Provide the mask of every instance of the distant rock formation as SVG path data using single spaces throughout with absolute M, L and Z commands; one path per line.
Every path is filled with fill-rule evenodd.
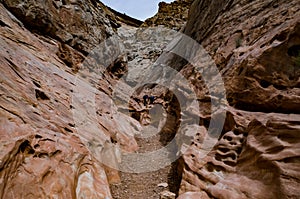
M 169 28 L 176 30 L 180 30 L 186 22 L 188 18 L 188 15 L 189 9 L 194 0 L 177 0 L 175 1 L 170 3 L 160 2 L 159 5 L 159 9 L 156 15 L 150 18 L 145 20 L 145 21 L 142 25 L 142 27 L 148 27 L 162 25 Z

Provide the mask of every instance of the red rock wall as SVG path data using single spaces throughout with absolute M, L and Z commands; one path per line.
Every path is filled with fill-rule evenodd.
M 111 136 L 115 138 L 121 145 L 125 145 L 132 149 L 136 146 L 135 141 L 127 132 L 134 132 L 133 121 L 127 116 L 120 114 L 116 115 L 104 102 L 108 102 L 109 96 L 101 92 L 95 95 L 102 107 L 98 112 L 99 116 L 95 122 L 88 117 L 84 119 L 97 125 L 97 132 L 93 129 L 82 131 L 74 117 L 74 111 L 86 116 L 86 112 L 85 107 L 74 106 L 74 96 L 76 80 L 76 69 L 83 60 L 85 52 L 89 50 L 108 35 L 113 33 L 109 20 L 104 18 L 105 12 L 101 8 L 89 1 L 84 2 L 76 1 L 69 2 L 65 1 L 1 1 L 0 8 L 0 96 L 0 199 L 17 198 L 111 198 L 108 181 L 118 180 L 117 172 L 109 170 L 105 170 L 98 156 L 91 152 L 94 143 L 88 148 L 87 140 L 92 140 L 96 135 L 103 145 L 111 143 Z M 114 123 L 112 117 L 117 117 L 121 120 L 123 125 L 130 120 L 127 127 Z M 101 143 L 97 143 L 97 147 L 102 147 Z
M 298 189 L 300 176 L 299 152 L 300 92 L 300 69 L 298 61 L 299 57 L 300 33 L 299 25 L 300 15 L 300 5 L 298 1 L 234 1 L 199 1 L 194 2 L 191 8 L 188 22 L 184 32 L 202 44 L 213 58 L 224 80 L 228 102 L 231 107 L 227 110 L 233 115 L 233 126 L 223 132 L 216 145 L 206 158 L 198 159 L 201 143 L 197 144 L 196 140 L 182 159 L 182 179 L 179 199 L 191 198 L 300 198 Z M 181 70 L 187 77 L 195 82 L 201 75 L 193 73 L 188 64 Z M 198 96 L 209 95 L 208 91 L 203 89 Z M 202 83 L 196 81 L 195 86 L 201 88 Z

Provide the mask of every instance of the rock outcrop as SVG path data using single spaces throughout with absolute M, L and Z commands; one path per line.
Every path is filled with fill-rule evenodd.
M 191 17 L 185 29 L 185 33 L 201 43 L 213 57 L 223 76 L 226 87 L 228 99 L 230 105 L 240 109 L 252 111 L 292 113 L 299 113 L 299 63 L 296 61 L 299 53 L 299 7 L 298 2 L 268 1 L 259 2 L 239 1 L 216 1 L 213 3 L 206 1 L 202 1 L 195 5 L 191 9 Z M 207 16 L 206 18 L 200 16 Z
M 137 146 L 132 133 L 137 131 L 139 124 L 129 117 L 116 111 L 117 108 L 109 104 L 110 97 L 102 92 L 91 92 L 84 82 L 76 74 L 87 52 L 110 35 L 114 34 L 112 23 L 105 16 L 106 12 L 93 1 L 0 1 L 0 49 L 1 68 L 0 124 L 0 198 L 111 198 L 108 181 L 118 181 L 118 173 L 102 164 L 99 151 L 113 159 L 114 155 L 113 151 L 115 140 L 126 151 L 136 150 Z M 96 119 L 90 116 L 86 107 L 91 101 L 85 102 L 85 106 L 81 106 L 76 100 L 84 100 L 91 94 L 101 106 L 98 106 Z M 90 128 L 85 128 L 80 122 L 86 122 Z M 114 121 L 123 121 L 121 125 Z M 88 142 L 96 138 L 97 142 Z M 99 87 L 105 88 L 108 84 Z M 93 153 L 94 149 L 99 152 Z M 84 92 L 87 96 L 82 96 Z M 98 128 L 93 128 L 92 124 Z
M 199 1 L 192 5 L 188 21 L 184 33 L 201 43 L 213 58 L 224 80 L 228 102 L 231 107 L 228 110 L 232 118 L 230 128 L 224 129 L 213 150 L 205 158 L 201 156 L 202 142 L 197 141 L 197 136 L 193 143 L 181 160 L 182 181 L 179 193 L 180 199 L 189 198 L 257 198 L 300 198 L 298 188 L 300 176 L 299 163 L 299 123 L 300 91 L 299 87 L 300 79 L 299 57 L 300 31 L 299 27 L 300 13 L 299 3 L 295 1 Z M 181 71 L 192 81 L 198 80 L 201 75 L 195 74 L 190 65 L 182 66 Z M 199 95 L 209 95 L 208 90 L 204 86 Z M 201 83 L 196 81 L 195 85 L 201 88 Z
M 66 0 L 56 1 L 49 0 L 43 1 L 28 1 L 25 3 L 22 1 L 14 1 L 2 0 L 3 5 L 15 16 L 22 21 L 25 27 L 32 31 L 37 32 L 45 36 L 48 36 L 69 45 L 75 49 L 86 55 L 98 44 L 106 38 L 114 33 L 112 27 L 114 27 L 115 21 L 111 20 L 106 16 L 107 12 L 104 11 L 105 7 L 96 1 L 92 0 L 83 2 L 81 1 L 64 1 Z
M 142 27 L 151 27 L 155 26 L 162 25 L 171 29 L 178 30 L 179 30 L 183 27 L 186 22 L 188 18 L 189 9 L 194 0 L 177 0 L 175 1 L 170 3 L 162 2 L 159 3 L 159 8 L 158 13 L 154 16 L 150 18 L 145 20 L 145 21 L 142 25 Z

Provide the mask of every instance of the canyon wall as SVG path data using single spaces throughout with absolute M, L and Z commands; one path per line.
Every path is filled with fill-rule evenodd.
M 84 81 L 80 81 L 77 73 L 86 55 L 97 45 L 111 35 L 115 34 L 114 27 L 116 22 L 103 6 L 95 1 L 7 1 L 3 0 L 0 4 L 0 56 L 1 62 L 0 131 L 0 198 L 101 198 L 106 199 L 111 197 L 108 181 L 118 180 L 118 176 L 115 171 L 105 167 L 91 150 L 96 146 L 100 150 L 107 145 L 112 145 L 112 137 L 130 151 L 136 147 L 136 143 L 132 136 L 139 124 L 129 117 L 116 111 L 116 107 L 111 107 L 108 103 L 111 97 L 103 92 L 96 92 L 93 97 L 99 99 L 100 106 L 98 107 L 96 120 L 89 117 L 86 107 L 77 105 L 73 102 L 78 99 L 74 94 L 82 92 L 88 93 L 88 89 L 84 87 Z M 97 129 L 87 128 L 81 129 L 77 119 L 82 116 L 87 123 L 96 125 Z M 87 142 L 96 138 L 99 142 L 95 143 Z M 110 85 L 108 83 L 99 87 L 104 89 Z M 115 120 L 123 120 L 122 125 Z
M 141 126 L 149 123 L 157 115 L 143 104 L 144 89 L 152 95 L 156 96 L 155 105 L 160 105 L 166 110 L 167 120 L 162 132 L 170 133 L 166 137 L 155 137 L 161 142 L 168 142 L 176 133 L 179 122 L 187 122 L 183 129 L 186 134 L 182 137 L 192 139 L 190 146 L 182 146 L 186 150 L 176 165 L 181 178 L 177 183 L 173 178 L 169 184 L 178 183 L 180 187 L 176 191 L 179 199 L 200 198 L 299 198 L 300 161 L 300 5 L 297 0 L 286 1 L 282 0 L 213 0 L 176 1 L 169 4 L 161 2 L 158 14 L 144 22 L 141 30 L 124 23 L 127 19 L 119 21 L 118 17 L 101 3 L 94 0 L 79 1 L 75 0 L 46 0 L 40 1 L 0 0 L 0 57 L 1 61 L 0 86 L 0 198 L 112 198 L 109 183 L 120 183 L 120 177 L 116 168 L 110 168 L 101 162 L 107 157 L 114 167 L 120 162 L 116 146 L 127 152 L 137 152 L 140 146 L 135 136 L 141 133 Z M 164 30 L 157 35 L 150 29 L 161 25 L 182 32 L 203 46 L 214 62 L 223 80 L 228 103 L 222 102 L 226 115 L 222 132 L 217 137 L 209 131 L 209 124 L 219 120 L 211 108 L 212 102 L 220 100 L 218 83 L 211 77 L 213 89 L 205 85 L 204 76 L 209 74 L 209 69 L 201 58 L 202 54 L 186 52 L 193 60 L 193 64 L 168 52 L 164 54 L 161 48 L 171 41 L 174 34 Z M 128 65 L 134 65 L 136 71 L 125 78 L 138 80 L 159 56 L 161 63 L 167 63 L 178 71 L 188 80 L 195 92 L 201 113 L 196 113 L 188 98 L 182 108 L 173 92 L 162 86 L 151 84 L 142 87 L 128 99 L 124 97 L 128 92 L 120 79 L 128 71 Z M 112 60 L 118 49 L 111 48 L 110 43 L 117 44 L 116 36 L 128 40 L 127 47 L 136 51 L 124 53 Z M 120 103 L 126 99 L 126 108 L 112 102 L 114 86 L 121 82 L 121 91 L 115 98 Z M 204 137 L 209 137 L 215 144 L 212 150 L 203 156 Z M 178 81 L 175 87 L 181 90 L 185 96 L 189 96 L 188 85 Z M 96 72 L 99 64 L 107 64 L 106 71 Z M 193 70 L 196 64 L 202 66 L 205 73 Z M 103 55 L 98 64 L 95 48 Z M 196 126 L 189 123 L 195 117 L 200 118 Z M 95 64 L 95 68 L 84 67 L 88 61 Z M 178 137 L 176 141 L 179 147 L 184 138 Z M 133 35 L 137 36 L 138 42 L 130 39 Z M 153 150 L 150 145 L 145 148 Z M 138 83 L 131 80 L 130 84 Z
M 179 199 L 189 198 L 299 198 L 300 194 L 298 190 L 300 175 L 299 165 L 300 117 L 299 113 L 300 101 L 300 67 L 299 63 L 300 43 L 300 6 L 298 1 L 252 1 L 242 0 L 214 1 L 198 0 L 191 6 L 189 18 L 184 32 L 203 45 L 214 60 L 223 78 L 226 90 L 227 99 L 230 106 L 228 111 L 232 117 L 231 127 L 223 131 L 216 145 L 206 158 L 200 158 L 199 153 L 202 143 L 197 142 L 196 138 L 188 153 L 183 156 L 181 171 L 183 172 Z M 182 66 L 182 71 L 190 80 L 201 79 L 201 74 L 192 73 L 191 65 Z M 202 91 L 202 95 L 209 94 L 208 90 Z M 193 85 L 201 84 L 200 82 Z

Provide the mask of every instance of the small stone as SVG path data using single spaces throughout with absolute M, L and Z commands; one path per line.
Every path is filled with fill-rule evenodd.
M 161 187 L 165 188 L 168 187 L 168 183 L 160 183 L 156 186 Z
M 164 191 L 160 193 L 160 199 L 175 199 L 176 196 L 177 195 L 169 191 Z

